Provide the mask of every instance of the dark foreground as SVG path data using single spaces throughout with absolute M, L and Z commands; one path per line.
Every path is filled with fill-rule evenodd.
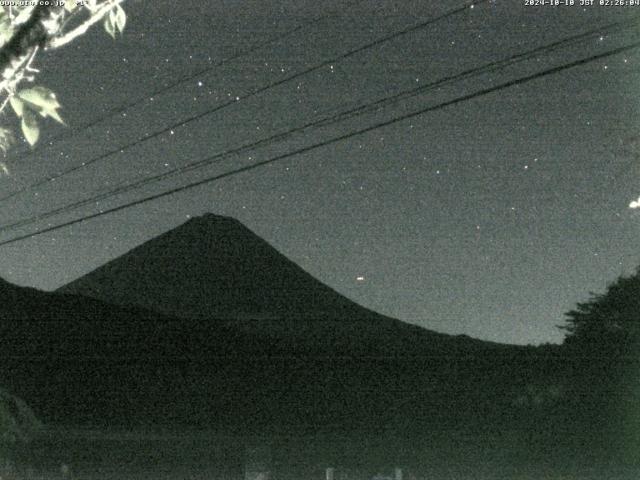
M 556 444 L 550 438 L 545 445 L 534 445 L 510 432 L 487 432 L 481 441 L 477 435 L 426 432 L 423 436 L 409 439 L 387 433 L 354 435 L 323 434 L 303 436 L 237 436 L 192 430 L 156 432 L 138 432 L 50 428 L 37 440 L 28 445 L 6 448 L 6 456 L 12 459 L 2 475 L 2 479 L 84 479 L 88 480 L 237 479 L 327 480 L 327 469 L 332 467 L 334 480 L 397 479 L 407 480 L 536 479 L 589 480 L 593 479 L 630 480 L 639 478 L 640 469 L 638 464 L 604 452 L 596 456 L 591 448 L 588 452 Z

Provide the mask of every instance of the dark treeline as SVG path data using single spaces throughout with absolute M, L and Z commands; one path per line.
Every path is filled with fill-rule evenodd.
M 530 471 L 570 472 L 583 478 L 625 478 L 629 471 L 637 472 L 640 429 L 640 373 L 638 357 L 640 301 L 640 273 L 618 279 L 603 293 L 596 295 L 567 314 L 565 342 L 561 345 L 506 346 L 441 335 L 427 335 L 398 323 L 381 323 L 373 331 L 352 324 L 340 325 L 327 321 L 305 322 L 305 336 L 292 336 L 279 333 L 172 319 L 142 309 L 117 307 L 70 295 L 40 292 L 3 283 L 1 385 L 25 400 L 46 423 L 101 428 L 146 429 L 207 428 L 245 439 L 256 435 L 293 440 L 278 447 L 287 451 L 301 446 L 292 439 L 324 438 L 304 454 L 346 467 L 369 457 L 371 462 L 401 462 L 417 472 L 459 472 L 498 469 L 505 472 Z

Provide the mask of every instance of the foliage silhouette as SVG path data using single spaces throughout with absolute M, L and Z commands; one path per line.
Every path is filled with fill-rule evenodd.
M 633 355 L 640 340 L 640 266 L 632 276 L 621 276 L 608 286 L 604 294 L 592 294 L 591 299 L 583 303 L 578 303 L 577 307 L 566 314 L 568 318 L 567 325 L 561 327 L 569 332 L 565 340 L 566 346 L 581 346 L 589 349 L 594 353 L 613 355 Z
M 640 344 L 640 266 L 633 275 L 619 277 L 601 294 L 593 294 L 587 302 L 579 303 L 575 309 L 567 313 L 567 324 L 561 327 L 568 332 L 563 346 L 565 355 L 562 367 L 567 373 L 572 393 L 571 418 L 578 424 L 592 446 L 600 449 L 610 459 L 615 458 L 619 461 L 640 467 L 636 452 L 640 446 L 640 417 L 637 406 L 640 402 L 640 356 L 637 351 Z

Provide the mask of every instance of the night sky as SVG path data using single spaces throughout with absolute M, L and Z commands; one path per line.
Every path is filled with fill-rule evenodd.
M 640 194 L 640 139 L 638 116 L 640 50 L 633 50 L 454 105 L 175 195 L 0 248 L 0 276 L 21 285 L 52 290 L 190 218 L 206 212 L 234 216 L 316 277 L 366 307 L 434 330 L 511 343 L 561 342 L 564 312 L 639 264 L 640 210 L 628 207 Z M 607 24 L 640 15 L 640 7 L 530 7 L 521 0 L 496 1 L 480 5 L 246 99 L 246 93 L 338 56 L 348 51 L 464 5 L 462 1 L 373 0 L 359 1 L 264 0 L 204 1 L 181 0 L 125 1 L 129 21 L 123 38 L 113 41 L 98 27 L 68 47 L 38 57 L 39 81 L 58 93 L 69 128 L 47 124 L 38 148 L 14 147 L 5 160 L 12 175 L 0 178 L 1 197 L 234 98 L 234 104 L 51 182 L 0 202 L 1 226 L 301 125 L 315 118 L 348 109 Z M 20 229 L 2 232 L 0 241 L 296 149 L 424 107 L 630 43 L 638 38 L 638 27 L 622 32 L 608 32 L 510 67 L 457 82 L 370 114 L 289 137 L 279 142 Z M 106 112 L 139 99 L 145 101 L 89 129 L 81 128 Z M 211 70 L 163 94 L 153 93 L 210 66 Z M 223 61 L 261 43 L 265 47 L 230 61 Z M 302 25 L 306 25 L 280 41 L 265 43 Z

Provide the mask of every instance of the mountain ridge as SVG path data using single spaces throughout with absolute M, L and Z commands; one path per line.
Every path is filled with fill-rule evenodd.
M 136 307 L 187 320 L 215 321 L 235 330 L 264 337 L 292 348 L 315 349 L 319 343 L 334 342 L 332 350 L 385 350 L 386 344 L 391 354 L 397 354 L 404 348 L 418 352 L 431 341 L 435 350 L 458 350 L 461 345 L 472 349 L 501 345 L 464 336 L 453 336 L 433 331 L 377 313 L 352 301 L 319 281 L 234 218 L 209 213 L 194 218 L 135 247 L 118 257 L 60 288 L 55 292 L 85 296 L 122 307 Z
M 314 317 L 319 318 L 377 318 L 382 316 L 353 302 L 316 279 L 238 221 L 230 217 L 207 214 L 193 219 L 134 248 L 83 276 L 59 288 L 56 292 L 78 294 L 120 305 L 130 304 L 185 318 L 228 318 L 261 319 Z

